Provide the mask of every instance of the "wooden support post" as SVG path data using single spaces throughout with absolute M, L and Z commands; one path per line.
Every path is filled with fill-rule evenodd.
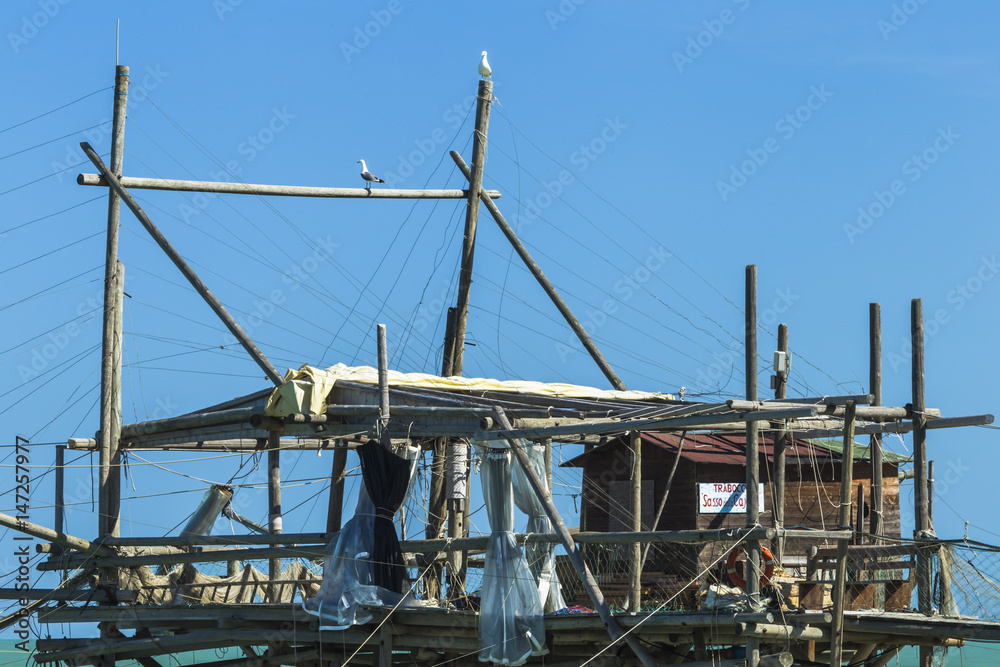
M 746 268 L 745 301 L 745 320 L 746 400 L 751 401 L 758 401 L 757 374 L 757 266 L 749 264 Z M 756 526 L 759 519 L 759 479 L 758 429 L 756 421 L 746 421 L 746 482 L 747 505 L 746 524 L 748 528 Z M 759 604 L 760 546 L 757 541 L 747 541 L 746 546 L 746 592 L 752 606 Z M 759 640 L 749 636 L 746 641 L 746 655 L 748 667 L 757 667 L 759 659 Z
M 883 454 L 881 434 L 873 433 L 870 437 L 870 457 L 872 472 L 870 525 L 870 533 L 876 537 L 884 532 L 883 509 Z M 869 391 L 873 397 L 872 406 L 882 406 L 881 369 L 881 334 L 880 303 L 870 303 L 869 313 L 870 325 L 870 382 Z M 879 544 L 879 538 L 872 537 L 872 544 Z
M 641 643 L 637 634 L 631 633 L 625 634 L 612 614 L 601 591 L 583 559 L 582 555 L 552 501 L 547 495 L 542 484 L 519 442 L 514 440 L 507 440 L 512 452 L 522 469 L 530 485 L 542 503 L 549 519 L 590 597 L 613 643 L 623 638 L 644 667 L 656 667 L 656 662 Z M 496 405 L 493 412 L 503 429 L 511 430 L 511 425 L 503 409 Z
M 120 214 L 120 197 L 113 190 L 109 190 L 109 199 L 106 246 L 101 371 L 100 416 L 101 447 L 100 451 L 98 535 L 116 537 L 119 533 L 120 482 L 119 447 L 121 427 L 120 395 L 121 343 L 121 316 L 115 311 L 121 308 L 122 272 L 117 256 Z M 116 69 L 109 173 L 119 177 L 122 173 L 129 70 L 127 66 L 117 65 Z M 118 588 L 118 569 L 110 568 L 101 571 L 101 576 L 111 588 Z M 101 638 L 108 639 L 113 638 L 118 629 L 112 624 L 101 625 Z M 100 664 L 115 664 L 115 655 L 102 656 Z
M 384 447 L 389 448 L 391 444 L 389 430 L 390 410 L 388 376 L 388 363 L 386 326 L 382 324 L 377 324 L 378 368 L 379 397 L 380 419 L 380 441 Z
M 283 384 L 282 377 L 216 297 L 201 280 L 142 209 L 128 191 L 124 189 L 116 177 L 87 142 L 81 142 L 81 147 L 87 156 L 102 173 L 110 186 L 128 206 L 157 243 L 207 303 L 276 386 Z
M 457 312 L 453 375 L 460 376 L 463 370 L 464 350 L 471 285 L 480 196 L 486 153 L 487 136 L 492 97 L 492 81 L 483 78 L 479 84 L 473 145 L 471 172 L 461 259 L 460 276 L 457 300 Z
M 457 308 L 449 307 L 447 311 L 446 320 L 446 328 L 442 360 L 442 377 L 450 377 L 454 375 L 455 339 L 455 331 L 457 316 Z
M 625 385 L 610 366 L 587 332 L 527 250 L 493 201 L 481 193 L 481 199 L 489 212 L 526 266 L 563 316 L 578 338 L 615 389 L 626 390 Z M 451 156 L 467 179 L 472 178 L 469 168 L 457 152 L 452 151 Z
M 928 504 L 927 517 L 928 525 L 930 530 L 934 531 L 934 524 L 933 520 L 934 514 L 934 460 L 928 460 L 927 487 L 927 506 Z
M 945 616 L 958 616 L 959 612 L 955 600 L 952 589 L 953 578 L 952 555 L 951 545 L 945 544 L 941 544 L 938 550 L 940 582 L 941 603 L 939 613 Z
M 391 625 L 385 625 L 379 631 L 378 637 L 379 643 L 377 654 L 377 658 L 372 662 L 378 667 L 392 667 L 393 663 L 393 633 Z
M 922 299 L 912 299 L 911 304 L 911 345 L 914 473 L 915 534 L 916 540 L 923 540 L 932 536 L 928 513 L 926 432 L 924 377 L 924 345 Z M 932 554 L 930 550 L 921 548 L 917 552 L 917 588 L 918 610 L 925 615 L 932 614 Z M 931 667 L 933 660 L 933 648 L 921 646 L 919 651 L 921 667 Z
M 64 494 L 65 472 L 65 455 L 66 445 L 56 445 L 55 466 L 54 528 L 57 534 L 65 532 L 64 513 Z
M 343 504 L 347 455 L 347 448 L 343 439 L 337 439 L 333 452 L 333 459 L 331 473 L 331 481 L 326 532 L 331 533 L 339 531 L 342 525 Z
M 772 502 L 773 524 L 776 529 L 784 529 L 784 499 L 786 483 L 786 445 L 788 438 L 787 423 L 782 421 L 774 424 L 776 428 L 774 439 Z M 788 365 L 788 326 L 784 323 L 780 323 L 778 331 L 778 352 L 784 353 L 785 365 L 784 370 L 776 370 L 775 379 L 775 400 L 786 399 L 787 389 Z M 774 541 L 775 556 L 779 564 L 783 563 L 785 540 L 781 533 Z
M 641 516 L 642 474 L 642 443 L 641 432 L 632 430 L 629 434 L 629 445 L 631 456 L 631 496 L 630 501 L 631 523 L 631 532 L 642 532 Z M 641 587 L 642 545 L 638 541 L 630 545 L 630 560 L 628 608 L 630 612 L 639 612 L 641 603 Z
M 544 467 L 546 474 L 547 489 L 550 497 L 553 495 L 553 455 L 552 438 L 547 438 L 542 442 L 543 446 Z
M 468 445 L 462 442 L 448 444 L 447 462 L 448 466 L 447 484 L 448 522 L 448 537 L 452 539 L 464 537 L 466 530 L 465 498 L 468 494 Z M 465 597 L 465 576 L 467 568 L 467 551 L 451 551 L 448 556 L 448 595 L 451 600 Z
M 833 601 L 833 616 L 831 626 L 831 638 L 830 663 L 831 667 L 840 667 L 842 663 L 844 631 L 844 614 L 847 568 L 847 541 L 839 540 L 837 547 L 837 559 L 836 574 L 832 593 Z M 855 405 L 852 401 L 846 407 L 843 445 L 839 509 L 838 516 L 838 530 L 847 528 L 851 520 L 851 497 L 853 482 L 853 452 L 855 417 L 856 417 Z
M 281 492 L 280 475 L 280 431 L 271 430 L 268 434 L 268 505 L 269 509 L 268 518 L 268 529 L 270 534 L 281 534 L 282 528 Z M 268 575 L 271 582 L 270 587 L 272 603 L 277 603 L 277 596 L 280 586 L 276 583 L 281 573 L 281 558 L 270 558 Z
M 865 524 L 863 514 L 865 505 L 864 492 L 864 483 L 858 483 L 857 488 L 857 503 L 855 519 L 852 527 L 854 531 L 854 538 L 853 543 L 857 545 L 863 545 L 865 541 L 863 533 Z
M 100 416 L 101 441 L 99 483 L 99 535 L 111 535 L 117 528 L 117 516 L 112 518 L 112 494 L 114 489 L 111 477 L 120 474 L 113 464 L 117 448 L 121 424 L 120 413 L 116 417 L 115 410 L 118 400 L 115 395 L 114 369 L 115 349 L 121 340 L 115 329 L 115 308 L 118 298 L 118 261 L 117 256 L 120 209 L 120 197 L 115 191 L 109 189 L 109 200 L 106 251 L 102 344 Z M 117 66 L 116 71 L 112 127 L 110 169 L 116 176 L 121 174 L 124 151 L 124 135 L 129 77 L 127 66 Z
M 455 332 L 452 359 L 452 376 L 462 376 L 464 364 L 464 351 L 471 289 L 481 187 L 485 163 L 489 119 L 492 102 L 492 80 L 481 79 L 478 86 L 476 116 L 473 140 L 472 158 L 461 259 L 455 321 Z M 468 529 L 468 493 L 463 498 L 450 500 L 449 513 L 449 536 L 466 536 Z M 467 553 L 462 553 L 461 563 L 452 562 L 456 568 L 452 569 L 452 585 L 455 590 L 464 592 Z M 468 479 L 468 454 L 460 460 L 450 463 L 452 474 Z

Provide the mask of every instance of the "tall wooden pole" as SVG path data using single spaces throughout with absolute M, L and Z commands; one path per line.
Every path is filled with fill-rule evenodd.
M 874 536 L 882 535 L 884 529 L 883 514 L 883 452 L 881 435 L 876 433 L 870 436 L 870 458 L 872 470 L 871 495 L 870 533 Z M 881 330 L 880 303 L 870 303 L 869 315 L 870 323 L 870 384 L 869 391 L 873 396 L 872 406 L 882 406 L 881 367 Z M 879 544 L 879 537 L 872 537 L 872 544 Z
M 640 533 L 642 529 L 641 517 L 642 463 L 642 440 L 640 431 L 630 431 L 629 436 L 629 446 L 631 454 L 631 497 L 630 501 L 631 519 L 631 531 Z M 635 542 L 630 545 L 629 612 L 636 612 L 640 610 L 641 592 L 642 546 L 640 542 Z
M 842 663 L 843 647 L 845 595 L 847 570 L 847 540 L 839 540 L 837 547 L 837 562 L 833 593 L 833 615 L 831 629 L 830 667 L 840 667 Z M 838 530 L 848 529 L 851 520 L 851 498 L 853 482 L 853 448 L 856 413 L 856 404 L 852 401 L 846 405 L 845 415 L 839 509 L 838 514 Z
M 746 397 L 748 401 L 758 401 L 757 370 L 757 265 L 747 265 L 746 270 L 745 301 L 745 323 Z M 759 497 L 758 488 L 759 478 L 758 430 L 756 421 L 747 421 L 746 426 L 746 484 L 747 504 L 746 527 L 755 527 L 759 519 Z M 759 603 L 760 550 L 758 541 L 748 541 L 746 546 L 747 566 L 745 575 L 747 596 L 753 606 Z M 746 644 L 747 667 L 757 667 L 759 660 L 759 639 L 748 637 Z
M 118 297 L 118 260 L 117 256 L 119 229 L 120 197 L 114 190 L 109 190 L 108 222 L 107 229 L 102 345 L 100 416 L 101 447 L 100 452 L 98 534 L 117 536 L 118 516 L 112 513 L 113 496 L 115 485 L 112 479 L 120 474 L 115 462 L 121 426 L 120 412 L 116 413 L 115 407 L 121 399 L 115 395 L 115 349 L 121 339 L 120 334 L 116 335 L 115 324 L 115 307 Z M 111 139 L 110 171 L 116 176 L 121 176 L 124 150 L 124 128 L 126 115 L 129 67 L 118 65 L 116 70 Z
M 102 339 L 100 413 L 100 440 L 98 492 L 98 535 L 116 537 L 119 533 L 120 473 L 118 449 L 121 429 L 120 394 L 121 334 L 121 317 L 115 312 L 121 301 L 122 276 L 117 256 L 119 233 L 120 195 L 109 188 L 109 196 L 105 268 Z M 117 65 L 116 69 L 109 173 L 117 177 L 122 173 L 124 150 L 124 129 L 126 117 L 129 70 L 127 66 Z M 101 569 L 100 575 L 113 589 L 118 587 L 118 572 L 116 568 Z M 111 640 L 117 632 L 117 627 L 109 623 L 101 625 L 101 638 Z M 101 664 L 115 665 L 115 655 L 104 656 Z
M 525 247 L 493 201 L 481 192 L 481 199 L 493 218 L 526 266 L 563 316 L 578 338 L 614 388 L 620 390 L 627 390 L 625 385 L 610 366 L 587 332 Z M 451 156 L 467 179 L 471 179 L 471 174 L 461 155 L 452 150 Z
M 481 187 L 485 162 L 489 118 L 492 100 L 492 81 L 483 78 L 479 83 L 473 145 L 469 192 L 461 259 L 460 275 L 457 302 L 457 314 L 453 374 L 457 376 L 462 375 L 468 311 L 470 299 L 475 245 Z
M 492 103 L 492 80 L 483 79 L 479 82 L 470 176 L 457 299 L 451 375 L 461 376 L 463 372 L 465 343 L 473 270 L 473 265 L 481 188 L 485 163 L 490 110 Z M 464 536 L 468 531 L 467 497 L 449 499 L 449 536 Z M 467 551 L 459 557 L 461 562 L 456 562 L 456 556 L 452 557 L 451 579 L 453 589 L 464 595 L 464 581 L 467 559 Z M 466 495 L 468 474 L 468 454 L 449 460 L 449 473 L 455 477 L 463 477 L 466 481 Z M 452 445 L 451 450 L 456 452 L 456 447 Z
M 774 519 L 774 528 L 779 529 L 784 528 L 784 500 L 786 481 L 786 444 L 789 437 L 785 421 L 776 423 L 777 429 L 774 440 L 772 508 Z M 786 399 L 788 368 L 788 326 L 784 323 L 780 323 L 778 331 L 778 352 L 784 353 L 784 367 L 781 371 L 776 369 L 775 399 Z M 779 564 L 783 563 L 785 540 L 784 536 L 780 534 L 775 540 L 775 555 Z
M 912 389 L 913 431 L 913 442 L 915 477 L 915 528 L 918 533 L 917 538 L 927 537 L 922 533 L 930 528 L 927 519 L 927 466 L 925 405 L 924 386 L 924 346 L 922 304 L 921 299 L 914 299 L 911 303 Z
M 914 472 L 915 536 L 919 541 L 932 536 L 928 514 L 926 429 L 925 406 L 924 348 L 922 299 L 912 299 L 911 304 L 911 345 Z M 925 549 L 917 549 L 917 587 L 918 611 L 930 616 L 932 608 L 932 553 Z M 929 647 L 921 647 L 919 651 L 919 662 L 922 667 L 931 667 L 933 663 L 933 650 Z
M 282 528 L 281 494 L 280 475 L 280 431 L 273 430 L 268 432 L 268 527 L 269 534 L 281 534 Z M 269 577 L 272 602 L 276 602 L 279 586 L 276 582 L 280 578 L 281 570 L 281 559 L 272 557 L 269 561 Z M 274 544 L 270 546 L 278 546 Z

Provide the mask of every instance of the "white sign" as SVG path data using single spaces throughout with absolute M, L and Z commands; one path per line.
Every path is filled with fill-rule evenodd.
M 726 482 L 720 483 L 699 483 L 699 513 L 713 514 L 718 513 L 747 513 L 747 487 L 746 483 Z M 758 494 L 760 509 L 763 509 L 764 484 L 760 482 Z

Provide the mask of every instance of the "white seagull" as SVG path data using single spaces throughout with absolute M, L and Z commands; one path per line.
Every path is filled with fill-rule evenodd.
M 487 52 L 483 51 L 480 56 L 482 56 L 481 61 L 478 67 L 478 71 L 482 76 L 487 78 L 491 76 L 492 71 L 490 66 L 487 61 Z
M 372 182 L 385 183 L 385 181 L 373 175 L 368 169 L 364 160 L 362 159 L 357 162 L 362 165 L 361 177 L 366 181 L 366 189 L 370 191 L 371 185 Z

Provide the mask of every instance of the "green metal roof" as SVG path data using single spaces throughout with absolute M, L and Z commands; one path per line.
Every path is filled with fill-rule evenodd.
M 816 446 L 839 454 L 843 454 L 843 441 L 838 439 L 806 439 L 807 441 Z M 888 451 L 883 446 L 883 461 L 889 463 L 902 463 L 911 462 L 913 458 Z M 855 441 L 854 446 L 854 456 L 855 460 L 864 460 L 866 461 L 870 459 L 870 444 L 862 444 Z

